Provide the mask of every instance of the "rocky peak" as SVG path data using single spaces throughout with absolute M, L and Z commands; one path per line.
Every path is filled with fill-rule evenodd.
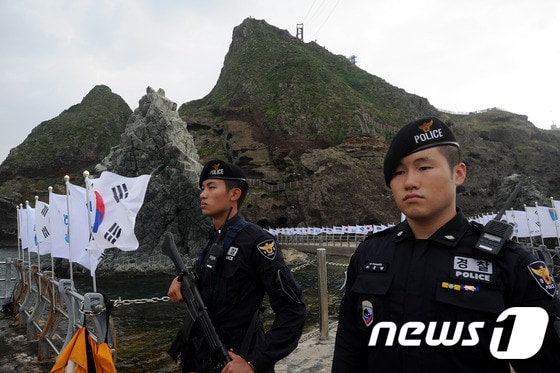
M 137 217 L 135 232 L 141 245 L 136 252 L 130 253 L 113 249 L 108 252 L 108 257 L 101 262 L 98 273 L 106 272 L 165 271 L 171 269 L 170 262 L 152 260 L 161 256 L 161 240 L 165 231 L 173 232 L 178 247 L 185 252 L 189 250 L 195 253 L 206 236 L 210 221 L 202 217 L 200 209 L 198 179 L 202 167 L 198 161 L 199 157 L 191 135 L 176 111 L 177 105 L 166 97 L 162 88 L 156 91 L 148 86 L 146 93 L 139 102 L 139 106 L 132 114 L 121 137 L 121 142 L 95 168 L 96 173 L 108 170 L 123 176 L 132 177 L 144 174 L 152 174 L 143 205 Z
M 116 144 L 132 111 L 120 96 L 113 93 L 109 87 L 102 85 L 97 85 L 87 94 L 80 103 L 72 106 L 56 117 L 43 122 L 33 129 L 30 135 L 18 146 L 11 150 L 7 158 L 0 166 L 0 183 L 8 181 L 17 176 L 46 177 L 56 177 L 61 178 L 66 174 L 81 173 L 86 167 L 90 167 L 99 162 L 100 154 L 104 155 L 108 153 L 110 147 Z

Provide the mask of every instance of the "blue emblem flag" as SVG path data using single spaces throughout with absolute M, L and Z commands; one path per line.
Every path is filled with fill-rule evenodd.
M 362 301 L 362 319 L 367 328 L 368 327 L 373 323 L 373 307 L 371 302 L 367 300 L 363 300 L 365 301 Z

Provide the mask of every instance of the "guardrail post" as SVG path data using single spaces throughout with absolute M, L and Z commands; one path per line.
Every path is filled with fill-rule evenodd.
M 41 333 L 38 337 L 38 360 L 43 361 L 49 359 L 54 355 L 58 355 L 60 351 L 56 347 L 54 339 L 62 339 L 57 333 L 57 330 L 64 315 L 57 309 L 57 297 L 60 303 L 61 298 L 56 291 L 55 284 L 58 285 L 55 279 L 54 271 L 46 271 L 41 274 L 42 287 L 43 291 L 42 295 L 49 305 L 48 315 L 45 324 Z
M 80 315 L 79 304 L 71 294 L 73 288 L 73 284 L 72 280 L 66 279 L 59 279 L 59 288 L 58 290 L 62 297 L 65 303 L 68 321 L 66 336 L 66 338 L 61 351 L 64 349 L 73 336 L 75 331 L 80 327 L 81 318 Z
M 25 278 L 24 269 L 24 262 L 20 259 L 13 259 L 12 262 L 15 266 L 16 272 L 18 276 L 17 283 L 16 281 L 16 286 L 13 293 L 13 314 L 16 319 L 19 320 L 19 313 L 22 301 L 26 294 L 27 290 L 27 286 Z
M 27 340 L 29 341 L 36 340 L 38 336 L 42 331 L 42 326 L 39 321 L 43 318 L 45 310 L 48 305 L 48 303 L 43 296 L 41 282 L 41 278 L 40 267 L 33 265 L 31 269 L 32 273 L 32 282 L 36 284 L 34 288 L 36 294 L 35 301 L 29 308 L 30 311 L 25 311 L 28 316 L 26 321 L 27 329 Z
M 326 264 L 326 248 L 318 248 L 317 251 L 318 273 L 319 303 L 319 309 L 320 317 L 319 321 L 320 333 L 320 339 L 324 340 L 328 339 L 329 335 L 328 314 L 328 296 Z
M 23 276 L 25 283 L 26 281 L 25 297 L 20 307 L 19 311 L 18 326 L 27 326 L 27 322 L 32 311 L 33 299 L 33 293 L 37 291 L 32 286 L 31 278 L 32 266 L 26 262 L 22 263 Z
M 103 294 L 97 293 L 86 293 L 84 295 L 83 308 L 84 314 L 90 314 L 94 316 L 93 319 L 95 327 L 95 333 L 94 333 L 98 343 L 106 342 L 111 346 L 113 343 L 111 333 L 109 333 L 109 318 L 107 313 L 108 311 L 105 305 Z
M 7 257 L 5 265 L 5 290 L 4 299 L 6 304 L 11 300 L 13 301 L 12 296 L 11 298 L 12 288 L 12 282 L 11 265 L 12 259 Z

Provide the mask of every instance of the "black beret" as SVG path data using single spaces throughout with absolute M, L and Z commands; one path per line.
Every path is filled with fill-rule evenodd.
M 206 163 L 203 168 L 199 180 L 199 186 L 202 186 L 203 181 L 207 179 L 219 179 L 226 180 L 247 181 L 244 172 L 237 166 L 233 164 L 226 162 L 222 160 L 216 159 L 217 160 L 212 160 Z
M 401 159 L 413 153 L 435 146 L 450 145 L 459 147 L 457 140 L 448 126 L 440 120 L 434 117 L 427 117 L 409 123 L 400 129 L 393 139 L 386 154 L 384 162 L 384 176 L 387 187 L 390 186 L 390 182 L 395 171 Z

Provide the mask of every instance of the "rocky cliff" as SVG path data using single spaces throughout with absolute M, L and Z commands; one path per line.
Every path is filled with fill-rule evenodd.
M 383 181 L 382 162 L 388 143 L 397 129 L 409 121 L 427 115 L 437 115 L 451 126 L 462 146 L 468 174 L 466 183 L 458 189 L 458 203 L 468 215 L 498 211 L 520 179 L 524 188 L 512 207 L 535 204 L 550 205 L 549 197 L 560 198 L 560 179 L 557 171 L 560 164 L 560 132 L 537 129 L 525 116 L 494 109 L 463 115 L 439 112 L 427 99 L 406 92 L 360 69 L 341 56 L 334 55 L 314 43 L 305 43 L 263 21 L 248 19 L 233 30 L 232 42 L 214 90 L 204 97 L 178 106 L 166 98 L 164 92 L 149 88 L 134 112 L 122 110 L 121 99 L 104 86 L 94 88 L 95 95 L 62 113 L 59 117 L 40 124 L 0 167 L 0 208 L 14 219 L 0 222 L 0 227 L 8 242 L 15 243 L 15 204 L 45 192 L 49 184 L 63 194 L 62 175 L 68 174 L 81 177 L 82 171 L 87 168 L 94 176 L 107 169 L 127 177 L 154 172 L 136 225 L 141 248 L 132 253 L 110 251 L 108 260 L 103 261 L 100 270 L 129 272 L 162 270 L 171 264 L 160 255 L 161 234 L 168 230 L 174 233 L 179 247 L 195 251 L 203 240 L 210 222 L 200 216 L 197 180 L 201 162 L 218 156 L 239 164 L 247 173 L 252 188 L 242 210 L 245 217 L 265 227 L 308 226 L 327 226 L 349 224 L 384 224 L 398 221 L 400 216 Z M 74 134 L 66 141 L 76 147 L 59 149 L 54 134 L 64 118 L 75 125 L 63 129 Z M 90 136 L 96 136 L 97 154 L 79 153 L 79 163 L 74 152 L 92 141 Z M 107 134 L 104 122 L 122 125 L 116 140 Z M 34 157 L 32 145 L 43 141 L 47 143 L 41 157 Z
M 45 121 L 36 126 L 23 142 L 11 150 L 5 161 L 0 166 L 0 208 L 8 213 L 0 215 L 0 245 L 15 245 L 17 235 L 15 206 L 28 200 L 33 204 L 34 196 L 39 196 L 42 201 L 46 201 L 49 186 L 53 187 L 56 193 L 65 193 L 63 178 L 68 174 L 74 184 L 83 185 L 82 174 L 84 170 L 90 170 L 109 152 L 110 148 L 118 143 L 127 121 L 132 111 L 123 99 L 106 86 L 98 84 L 79 103 L 69 108 L 56 117 Z
M 362 70 L 341 56 L 334 55 L 314 43 L 304 43 L 284 31 L 259 20 L 247 19 L 234 29 L 231 44 L 216 86 L 206 97 L 180 105 L 179 112 L 187 124 L 202 159 L 217 155 L 225 157 L 241 165 L 256 182 L 244 212 L 249 218 L 265 226 L 310 226 L 396 222 L 400 217 L 382 177 L 382 163 L 387 144 L 399 127 L 412 120 L 429 115 L 437 115 L 452 127 L 463 147 L 468 170 L 467 182 L 459 190 L 458 201 L 468 215 L 499 210 L 515 186 L 508 181 L 512 175 L 519 175 L 526 185 L 516 202 L 519 209 L 524 204 L 549 204 L 547 196 L 560 196 L 560 186 L 555 168 L 560 164 L 560 132 L 540 130 L 527 121 L 527 117 L 494 109 L 463 115 L 439 112 L 428 100 L 406 92 Z
M 176 111 L 177 105 L 165 97 L 165 92 L 161 89 L 156 91 L 148 86 L 146 95 L 139 101 L 139 106 L 132 114 L 121 137 L 121 141 L 95 168 L 95 174 L 108 170 L 123 176 L 132 177 L 144 174 L 152 174 L 147 190 L 144 203 L 137 216 L 135 230 L 140 246 L 136 252 L 125 252 L 115 249 L 106 250 L 107 256 L 98 268 L 98 273 L 102 274 L 106 272 L 148 272 L 173 270 L 172 263 L 161 255 L 161 238 L 166 231 L 172 232 L 178 247 L 186 252 L 191 248 L 195 253 L 204 239 L 210 226 L 208 220 L 202 217 L 200 209 L 198 179 L 202 167 L 198 161 L 198 155 L 192 137 Z

